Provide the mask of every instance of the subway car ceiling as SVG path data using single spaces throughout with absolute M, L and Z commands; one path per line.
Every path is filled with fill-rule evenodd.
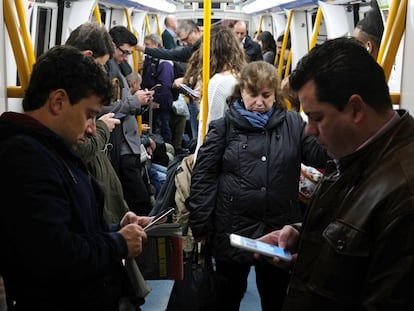
M 225 0 L 212 0 L 211 3 L 212 7 L 211 10 L 213 14 L 219 12 L 232 12 L 240 14 L 268 14 L 296 8 L 317 7 L 319 2 L 326 2 L 332 4 L 360 4 L 365 5 L 369 3 L 369 1 L 330 0 L 324 0 L 320 1 L 316 0 L 298 0 L 294 1 L 288 0 L 280 0 L 276 1 L 264 0 L 235 0 L 231 1 Z M 125 0 L 106 0 L 102 1 L 97 1 L 101 4 L 106 5 L 111 5 L 119 7 L 125 7 L 134 8 L 140 10 L 145 10 L 151 12 L 158 12 L 173 13 L 177 15 L 188 12 L 196 13 L 204 9 L 204 1 L 202 0 L 195 1 L 187 0 Z

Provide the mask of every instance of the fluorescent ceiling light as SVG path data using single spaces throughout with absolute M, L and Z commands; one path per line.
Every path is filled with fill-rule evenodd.
M 132 0 L 132 1 L 137 3 L 148 7 L 151 8 L 164 11 L 170 13 L 174 13 L 176 10 L 176 5 L 173 4 L 165 0 Z
M 243 9 L 244 13 L 249 14 L 266 10 L 280 5 L 286 3 L 294 1 L 292 0 L 272 0 L 274 1 L 268 0 L 256 0 L 258 1 L 250 2 L 250 3 L 243 6 Z

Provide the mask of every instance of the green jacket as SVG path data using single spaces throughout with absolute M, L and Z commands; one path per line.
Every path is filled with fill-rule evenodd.
M 97 120 L 96 127 L 97 129 L 96 136 L 88 137 L 84 144 L 81 145 L 76 148 L 79 154 L 86 164 L 89 172 L 96 178 L 104 193 L 104 198 L 105 202 L 104 207 L 104 218 L 107 223 L 119 223 L 122 218 L 129 209 L 124 199 L 122 187 L 118 177 L 107 155 L 108 148 L 112 147 L 109 143 L 110 132 L 103 121 Z

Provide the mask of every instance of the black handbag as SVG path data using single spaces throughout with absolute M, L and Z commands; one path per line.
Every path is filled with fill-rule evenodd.
M 210 248 L 204 245 L 199 253 L 197 244 L 196 243 L 187 260 L 184 264 L 184 278 L 180 281 L 175 281 L 167 307 L 167 311 L 206 311 L 217 310 L 218 303 L 217 298 L 218 293 L 225 285 L 225 279 L 217 275 L 214 269 Z

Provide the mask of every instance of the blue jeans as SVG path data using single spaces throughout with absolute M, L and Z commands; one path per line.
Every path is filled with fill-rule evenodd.
M 156 198 L 161 188 L 165 182 L 166 180 L 167 168 L 164 166 L 154 163 L 152 163 L 150 169 L 150 177 L 152 185 L 155 187 L 155 196 Z

